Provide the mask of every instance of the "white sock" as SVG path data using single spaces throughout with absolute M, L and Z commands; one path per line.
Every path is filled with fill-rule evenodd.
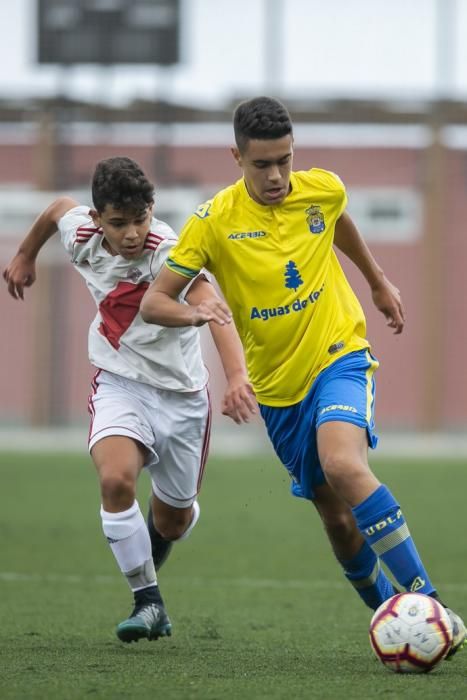
M 180 541 L 186 539 L 190 535 L 198 520 L 200 516 L 200 507 L 197 501 L 195 500 L 192 505 L 193 512 L 192 519 L 189 526 L 181 536 L 175 541 Z
M 122 573 L 125 575 L 132 591 L 136 591 L 149 586 L 158 585 L 152 557 L 150 539 L 145 520 L 136 501 L 128 510 L 117 513 L 110 513 L 101 508 L 100 512 L 102 520 L 103 531 L 108 541 Z

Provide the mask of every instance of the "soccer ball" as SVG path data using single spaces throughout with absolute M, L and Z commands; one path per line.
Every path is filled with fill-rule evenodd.
M 371 646 L 377 658 L 386 666 L 395 672 L 404 673 L 421 673 L 431 671 L 447 654 L 452 644 L 452 625 L 450 619 L 443 606 L 431 597 L 420 593 L 407 592 L 395 595 L 386 601 L 377 609 L 372 618 L 369 631 Z

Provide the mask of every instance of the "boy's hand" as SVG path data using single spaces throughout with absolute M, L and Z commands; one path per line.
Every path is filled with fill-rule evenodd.
M 252 415 L 257 414 L 257 404 L 254 392 L 247 376 L 242 373 L 230 379 L 222 401 L 221 408 L 222 414 L 231 417 L 237 424 L 248 423 Z
M 36 278 L 35 265 L 35 261 L 29 259 L 22 253 L 17 253 L 3 272 L 3 277 L 8 285 L 8 293 L 15 299 L 24 299 L 24 288 L 32 285 Z
M 382 312 L 386 319 L 388 327 L 393 328 L 395 334 L 400 334 L 404 328 L 405 320 L 405 313 L 402 304 L 399 290 L 388 280 L 384 278 L 377 287 L 372 289 L 372 296 L 375 306 Z
M 205 299 L 195 306 L 192 307 L 192 326 L 199 326 L 212 321 L 220 325 L 224 325 L 230 323 L 232 320 L 232 315 L 229 308 L 218 296 Z

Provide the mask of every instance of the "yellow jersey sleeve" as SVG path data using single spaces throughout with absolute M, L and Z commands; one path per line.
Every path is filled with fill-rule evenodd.
M 178 242 L 165 263 L 168 268 L 177 273 L 190 279 L 194 278 L 202 268 L 210 268 L 210 264 L 213 259 L 213 253 L 212 249 L 215 245 L 215 240 L 210 226 L 211 208 L 211 201 L 209 200 L 200 206 L 188 220 L 182 229 Z
M 325 170 L 318 168 L 312 168 L 307 174 L 315 187 L 319 187 L 333 203 L 337 210 L 335 218 L 338 219 L 342 214 L 347 206 L 348 200 L 346 189 L 344 183 L 338 175 L 331 171 Z

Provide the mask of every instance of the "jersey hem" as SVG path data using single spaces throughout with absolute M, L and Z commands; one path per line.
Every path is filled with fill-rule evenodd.
M 196 393 L 205 390 L 209 383 L 209 373 L 205 364 L 204 366 L 206 373 L 204 380 L 199 386 L 175 389 L 167 387 L 167 384 L 158 384 L 136 378 L 118 370 L 98 365 L 91 361 L 91 363 L 96 369 L 116 376 L 134 382 L 154 388 L 160 391 L 165 391 L 178 394 Z
M 300 403 L 305 398 L 314 382 L 324 370 L 328 368 L 338 360 L 350 354 L 364 350 L 371 350 L 371 346 L 368 342 L 363 345 L 358 345 L 349 349 L 345 352 L 336 355 L 326 364 L 322 366 L 317 374 L 313 376 L 307 384 L 304 390 L 297 395 L 286 400 L 282 399 L 277 400 L 267 397 L 262 398 L 260 393 L 256 392 L 256 398 L 258 403 L 267 406 L 276 408 L 287 407 Z

